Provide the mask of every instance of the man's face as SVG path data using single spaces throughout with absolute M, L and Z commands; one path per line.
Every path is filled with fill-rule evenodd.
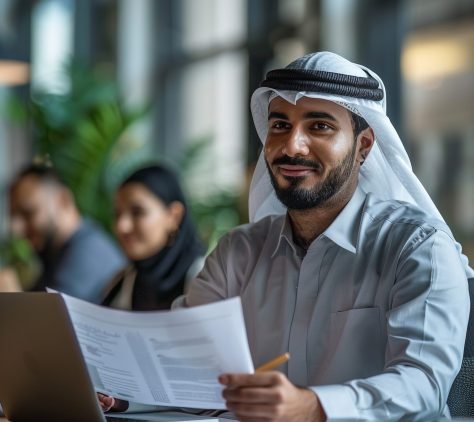
M 303 97 L 294 105 L 277 96 L 269 105 L 268 132 L 265 147 L 265 158 L 273 186 L 280 201 L 290 209 L 308 209 L 322 206 L 344 187 L 349 178 L 356 177 L 354 167 L 357 143 L 355 142 L 350 114 L 345 108 L 329 101 Z
M 56 188 L 42 184 L 33 176 L 25 176 L 17 182 L 10 192 L 10 212 L 12 232 L 17 236 L 26 238 L 37 252 L 42 252 L 47 244 L 53 239 L 57 230 L 55 209 L 57 208 L 57 197 L 59 194 Z

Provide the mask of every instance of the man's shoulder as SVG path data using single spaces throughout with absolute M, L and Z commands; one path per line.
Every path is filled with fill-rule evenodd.
M 111 237 L 103 228 L 93 221 L 89 219 L 83 219 L 78 229 L 74 234 L 71 239 L 71 243 L 92 243 L 96 242 L 100 243 L 112 244 L 113 242 Z
M 428 213 L 422 208 L 414 204 L 408 202 L 397 200 L 382 200 L 375 197 L 374 195 L 368 194 L 363 213 L 365 218 L 370 219 L 371 224 L 376 226 L 385 225 L 390 225 L 395 230 L 400 230 L 412 232 L 417 231 L 429 232 L 442 231 L 452 238 L 452 234 L 446 223 L 442 220 Z
M 229 247 L 234 250 L 242 250 L 249 248 L 253 251 L 262 248 L 264 244 L 273 244 L 278 241 L 281 230 L 286 218 L 286 215 L 269 215 L 255 222 L 240 225 L 235 227 L 228 232 L 220 239 L 219 244 L 220 247 L 228 248 Z
M 96 223 L 88 219 L 83 219 L 79 228 L 68 241 L 65 247 L 64 255 L 84 256 L 85 258 L 101 256 L 105 259 L 111 259 L 125 262 L 125 260 L 122 253 L 110 235 Z
M 271 215 L 263 218 L 255 222 L 240 225 L 232 229 L 221 238 L 211 254 L 212 258 L 206 260 L 205 266 L 208 270 L 214 268 L 215 262 L 219 262 L 219 266 L 227 271 L 240 274 L 241 280 L 246 279 L 249 271 L 264 260 L 265 262 L 273 253 L 279 241 L 281 230 L 286 219 L 286 215 Z
M 279 233 L 286 218 L 286 215 L 269 215 L 255 222 L 240 225 L 232 229 L 228 234 L 231 237 L 235 238 L 242 237 L 254 239 L 262 239 L 267 238 L 270 234 L 274 234 L 276 230 Z

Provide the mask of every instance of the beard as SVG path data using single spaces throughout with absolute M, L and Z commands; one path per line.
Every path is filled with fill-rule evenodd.
M 265 159 L 271 182 L 279 201 L 289 209 L 296 210 L 304 210 L 321 207 L 339 191 L 352 174 L 354 159 L 356 151 L 356 142 L 351 150 L 342 160 L 339 165 L 331 170 L 325 179 L 309 188 L 302 188 L 298 186 L 304 181 L 305 177 L 284 177 L 289 183 L 289 187 L 281 187 L 271 169 L 269 164 Z M 317 171 L 321 171 L 321 164 L 298 157 L 290 157 L 285 155 L 273 161 L 273 165 L 283 164 L 307 166 L 313 168 Z

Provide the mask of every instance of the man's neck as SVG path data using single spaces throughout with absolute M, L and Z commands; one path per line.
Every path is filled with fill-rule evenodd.
M 356 184 L 340 191 L 324 204 L 318 207 L 305 210 L 288 210 L 292 229 L 294 242 L 306 251 L 312 242 L 322 233 L 328 228 L 351 199 L 358 184 Z

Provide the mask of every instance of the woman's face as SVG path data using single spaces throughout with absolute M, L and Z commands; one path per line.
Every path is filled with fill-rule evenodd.
M 184 211 L 184 205 L 179 202 L 174 202 L 167 206 L 142 184 L 131 182 L 121 187 L 118 191 L 115 198 L 115 221 L 114 228 L 116 236 L 127 257 L 132 260 L 139 260 L 147 258 L 157 253 L 167 245 L 171 236 L 178 230 Z

